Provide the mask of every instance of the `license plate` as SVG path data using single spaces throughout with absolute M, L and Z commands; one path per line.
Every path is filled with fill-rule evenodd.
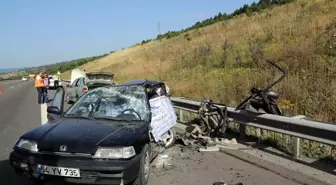
M 60 167 L 54 166 L 38 165 L 37 170 L 38 173 L 41 174 L 52 175 L 57 176 L 74 177 L 80 177 L 80 170 L 75 168 Z

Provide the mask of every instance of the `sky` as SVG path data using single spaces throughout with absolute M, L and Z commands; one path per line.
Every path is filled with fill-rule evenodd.
M 141 1 L 137 0 L 52 0 L 0 0 L 0 68 L 13 68 L 30 67 L 71 60 L 79 58 L 100 55 L 124 48 L 128 47 L 143 40 L 156 37 L 158 33 L 158 22 L 160 22 L 161 34 L 171 30 L 179 30 L 190 26 L 199 21 L 212 17 L 220 12 L 231 13 L 236 9 L 245 4 L 251 4 L 254 0 L 175 0 L 163 1 L 145 0 Z

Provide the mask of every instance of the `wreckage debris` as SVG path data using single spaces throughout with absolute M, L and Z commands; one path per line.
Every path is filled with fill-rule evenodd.
M 225 144 L 223 145 L 227 144 L 231 144 L 235 145 L 238 144 L 237 140 L 234 138 L 233 138 L 230 140 L 222 138 L 214 138 L 215 143 L 221 144 Z
M 167 170 L 169 170 L 173 168 L 175 166 L 167 162 L 163 162 L 163 168 Z
M 163 159 L 168 158 L 168 156 L 164 150 L 161 154 L 161 158 L 165 158 Z
M 237 144 L 237 142 L 234 138 L 233 140 L 221 139 L 215 138 L 218 137 L 223 138 L 227 127 L 229 122 L 227 115 L 227 110 L 226 106 L 219 106 L 214 104 L 212 100 L 204 98 L 198 111 L 198 113 L 200 120 L 199 122 L 192 124 L 187 126 L 186 131 L 180 138 L 186 146 L 191 146 L 196 144 L 206 146 L 206 149 L 200 149 L 200 151 L 217 151 L 219 150 L 218 146 L 216 149 L 217 144 Z
M 203 148 L 199 148 L 199 152 L 216 151 L 220 151 L 222 149 L 239 149 L 235 147 L 230 147 L 230 146 L 238 144 L 235 138 L 231 139 L 232 140 L 225 139 L 221 138 L 223 139 L 214 138 L 211 144 L 212 145 L 207 145 Z
M 219 147 L 217 146 L 213 146 L 213 147 L 199 148 L 200 153 L 201 152 L 205 152 L 209 151 L 214 152 L 215 151 L 219 151 Z

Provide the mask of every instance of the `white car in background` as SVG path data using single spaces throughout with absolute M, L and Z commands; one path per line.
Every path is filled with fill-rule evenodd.
M 88 73 L 85 73 L 79 74 L 75 77 L 79 77 L 73 81 L 71 85 L 68 86 L 67 94 L 66 97 L 66 101 L 70 104 L 74 103 L 75 102 L 84 94 L 90 90 L 93 89 L 104 86 L 111 85 L 116 85 L 118 84 L 113 81 L 114 75 L 115 74 L 108 72 L 92 72 Z
M 27 81 L 28 81 L 28 78 L 24 77 L 22 77 L 22 82 Z
M 54 89 L 55 87 L 54 80 L 52 76 L 47 77 L 49 78 L 49 87 L 50 89 Z M 61 78 L 58 82 L 58 86 L 61 87 L 62 87 L 62 85 Z

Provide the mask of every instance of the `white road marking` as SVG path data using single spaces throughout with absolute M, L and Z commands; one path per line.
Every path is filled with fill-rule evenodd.
M 16 86 L 12 86 L 9 88 L 14 88 Z
M 47 104 L 41 104 L 41 124 L 43 125 L 47 123 L 48 122 L 47 113 Z

